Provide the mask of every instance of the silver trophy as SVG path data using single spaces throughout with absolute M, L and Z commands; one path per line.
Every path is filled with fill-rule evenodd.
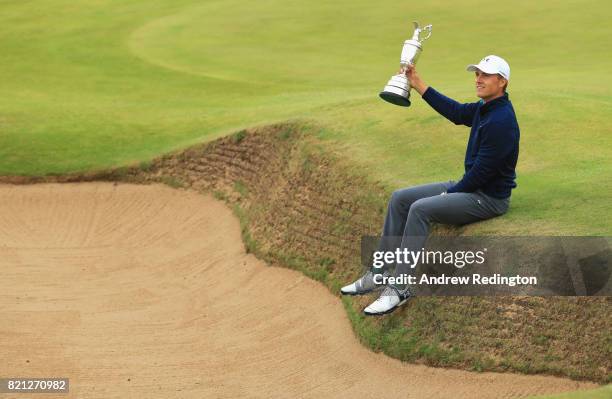
M 427 25 L 421 29 L 417 21 L 414 22 L 415 29 L 411 39 L 404 42 L 401 55 L 400 64 L 401 69 L 399 74 L 392 77 L 379 95 L 382 99 L 393 104 L 407 107 L 411 104 L 409 99 L 411 87 L 405 73 L 406 67 L 410 64 L 415 64 L 422 50 L 422 43 L 431 36 L 432 25 Z

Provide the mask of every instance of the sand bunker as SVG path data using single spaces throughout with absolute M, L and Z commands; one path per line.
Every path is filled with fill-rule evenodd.
M 557 392 L 596 386 L 558 378 L 439 369 L 407 364 L 370 351 L 357 341 L 339 299 L 321 285 L 294 271 L 268 266 L 244 251 L 238 222 L 226 205 L 207 196 L 157 185 L 149 186 L 103 183 L 80 184 L 0 185 L 0 343 L 0 377 L 70 377 L 70 394 L 57 397 L 102 398 L 308 397 L 361 398 L 367 397 L 436 398 L 516 398 L 533 394 Z

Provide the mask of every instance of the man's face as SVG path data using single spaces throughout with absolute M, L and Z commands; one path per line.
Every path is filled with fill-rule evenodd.
M 476 92 L 477 96 L 487 101 L 490 99 L 495 98 L 503 94 L 503 89 L 507 81 L 498 74 L 491 74 L 485 73 L 479 70 L 475 70 L 475 76 Z

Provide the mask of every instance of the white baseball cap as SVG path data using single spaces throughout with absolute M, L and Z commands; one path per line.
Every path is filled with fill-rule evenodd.
M 481 60 L 478 64 L 471 64 L 467 66 L 467 71 L 472 72 L 478 70 L 490 74 L 498 74 L 505 78 L 505 79 L 509 81 L 510 75 L 510 68 L 508 63 L 502 58 L 498 56 L 494 55 L 488 55 Z

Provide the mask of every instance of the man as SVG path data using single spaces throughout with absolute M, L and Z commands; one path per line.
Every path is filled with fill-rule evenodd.
M 425 245 L 431 222 L 462 225 L 502 215 L 507 211 L 512 189 L 516 187 L 515 172 L 519 148 L 519 129 L 514 110 L 506 92 L 510 76 L 510 68 L 507 62 L 498 56 L 491 55 L 484 58 L 476 65 L 469 65 L 466 70 L 475 72 L 476 95 L 481 98 L 478 102 L 461 104 L 443 95 L 425 84 L 420 78 L 414 66 L 410 65 L 405 72 L 410 84 L 433 109 L 454 123 L 471 127 L 464 163 L 465 173 L 459 181 L 440 182 L 412 187 L 396 191 L 391 195 L 383 230 L 382 237 L 402 236 L 401 250 L 418 251 Z M 379 287 L 385 287 L 379 298 L 364 309 L 366 315 L 381 315 L 391 312 L 408 300 L 411 294 L 406 284 L 384 284 L 388 275 L 386 270 L 371 268 L 360 279 L 340 289 L 343 295 L 359 295 L 368 293 Z M 410 274 L 415 266 L 398 262 L 394 277 Z

